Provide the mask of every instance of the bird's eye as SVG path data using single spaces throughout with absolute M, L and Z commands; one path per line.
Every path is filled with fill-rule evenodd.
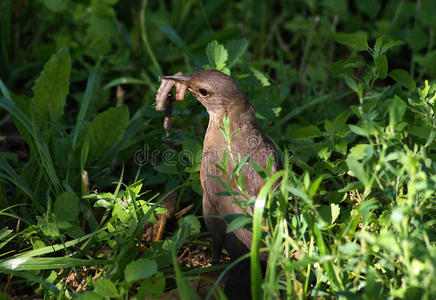
M 201 88 L 200 87 L 199 92 L 202 96 L 207 96 L 208 95 L 208 91 L 205 89 Z

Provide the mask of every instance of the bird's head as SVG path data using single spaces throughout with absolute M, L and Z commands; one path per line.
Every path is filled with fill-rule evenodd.
M 212 69 L 208 70 L 203 70 L 195 72 L 190 76 L 164 76 L 163 79 L 169 79 L 186 85 L 188 90 L 198 99 L 200 103 L 204 105 L 210 114 L 219 114 L 228 110 L 236 106 L 242 106 L 246 104 L 246 100 L 242 92 L 236 84 L 230 77 L 219 71 Z

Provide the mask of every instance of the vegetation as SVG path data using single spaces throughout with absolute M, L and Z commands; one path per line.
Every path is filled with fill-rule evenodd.
M 179 264 L 181 249 L 190 245 L 209 245 L 201 214 L 201 191 L 199 169 L 201 146 L 208 119 L 204 109 L 191 97 L 176 103 L 170 136 L 166 139 L 162 125 L 163 115 L 152 108 L 159 77 L 180 71 L 187 73 L 204 68 L 215 68 L 232 75 L 256 109 L 261 126 L 277 145 L 284 161 L 284 170 L 274 175 L 258 168 L 266 183 L 258 196 L 254 217 L 242 216 L 229 220 L 231 229 L 247 226 L 255 232 L 251 254 L 254 299 L 298 298 L 371 299 L 436 299 L 436 32 L 436 1 L 365 1 L 315 0 L 285 1 L 217 1 L 53 0 L 4 0 L 0 2 L 0 217 L 0 274 L 1 298 L 38 294 L 43 298 L 128 299 L 156 298 L 175 287 L 183 299 L 201 298 L 188 282 L 207 272 L 231 268 L 223 264 L 205 268 L 194 268 Z M 193 208 L 165 232 L 163 239 L 155 242 L 143 238 L 147 227 L 168 211 L 160 205 L 172 191 L 177 191 L 176 212 L 193 203 Z M 270 253 L 265 279 L 260 277 L 258 255 L 262 241 Z M 223 187 L 223 193 L 233 179 L 244 189 L 237 173 L 248 161 L 240 157 L 239 163 Z M 207 296 L 225 299 L 216 283 Z M 222 128 L 229 140 L 231 133 Z

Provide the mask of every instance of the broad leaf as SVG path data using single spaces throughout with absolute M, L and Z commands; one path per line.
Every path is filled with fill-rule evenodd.
M 352 124 L 347 125 L 349 126 L 350 130 L 354 133 L 358 135 L 365 136 L 367 136 L 367 132 L 362 129 L 362 128 Z
M 75 220 L 79 214 L 79 200 L 78 196 L 74 193 L 70 192 L 64 192 L 57 197 L 54 204 L 54 212 L 57 222 L 66 222 Z
M 388 74 L 389 76 L 390 77 L 399 83 L 403 86 L 410 90 L 414 90 L 416 86 L 416 84 L 414 80 L 407 71 L 400 69 L 395 69 Z
M 45 235 L 49 237 L 58 237 L 60 234 L 58 229 L 55 223 L 51 222 L 49 222 L 43 218 L 39 216 L 36 216 L 37 222 L 38 220 L 38 225 L 37 225 L 39 229 Z
M 136 296 L 137 299 L 144 299 L 148 296 L 152 298 L 153 299 L 162 295 L 165 289 L 165 277 L 163 273 L 159 272 L 157 272 L 154 276 L 150 277 L 149 277 L 143 281 L 142 282 L 138 290 L 138 294 Z
M 252 218 L 244 215 L 238 215 L 237 217 L 232 220 L 229 224 L 227 228 L 227 233 L 231 232 L 237 229 L 243 228 L 246 225 L 251 223 L 252 222 Z
M 331 206 L 331 224 L 333 224 L 336 220 L 340 213 L 340 206 L 337 204 L 331 203 L 330 208 Z
M 179 228 L 184 228 L 186 229 L 189 236 L 195 235 L 200 233 L 201 229 L 201 225 L 198 219 L 193 215 L 188 215 L 188 216 L 181 218 L 178 223 Z
M 375 60 L 375 64 L 377 73 L 379 78 L 381 79 L 385 79 L 387 76 L 388 66 L 388 62 L 386 56 L 387 55 L 382 55 L 377 59 Z
M 392 48 L 406 44 L 402 41 L 400 40 L 392 40 L 382 45 L 381 49 L 380 54 L 384 54 L 385 53 Z
M 145 279 L 153 275 L 157 272 L 157 264 L 155 261 L 147 259 L 139 259 L 135 261 L 133 261 L 127 265 L 124 271 L 125 279 L 126 281 L 130 283 L 136 281 Z
M 225 73 L 227 73 L 223 71 L 229 71 L 226 67 L 226 62 L 228 58 L 228 53 L 227 51 L 222 44 L 220 44 L 215 40 L 213 41 L 207 45 L 206 49 L 206 53 L 209 61 L 212 68 L 216 69 Z
M 160 26 L 160 30 L 175 44 L 179 47 L 189 56 L 192 61 L 194 61 L 194 57 L 188 47 L 182 39 L 177 33 L 171 26 L 166 25 L 161 27 Z
M 255 78 L 259 80 L 262 86 L 265 87 L 270 86 L 271 84 L 268 78 L 263 73 L 258 70 L 254 68 L 250 67 L 250 69 L 252 72 Z
M 373 147 L 369 144 L 358 144 L 350 149 L 350 152 L 348 156 L 351 157 L 356 158 L 354 159 L 358 160 L 365 158 L 368 154 L 364 150 L 368 147 Z
M 65 47 L 55 53 L 45 65 L 41 74 L 35 82 L 35 85 L 33 86 L 34 96 L 32 100 L 34 114 L 34 118 L 40 127 L 45 127 L 46 122 L 55 120 L 64 113 L 65 100 L 69 90 L 69 84 L 71 69 L 71 60 L 69 52 Z
M 364 32 L 357 32 L 355 33 L 339 33 L 335 35 L 336 40 L 337 42 L 345 45 L 359 51 L 364 51 L 368 49 L 369 47 L 367 41 L 367 34 Z
M 89 159 L 96 159 L 100 157 L 120 140 L 123 136 L 128 126 L 129 120 L 129 112 L 127 106 L 121 106 L 119 107 L 111 108 L 104 112 L 99 114 L 89 126 L 88 134 L 90 143 L 89 148 Z
M 58 13 L 63 11 L 67 8 L 68 2 L 64 0 L 42 0 L 41 2 L 49 9 L 53 11 L 54 12 Z
M 181 158 L 182 157 L 188 159 L 191 164 L 194 165 L 200 164 L 202 156 L 202 145 L 196 140 L 188 138 L 184 140 L 182 144 L 183 148 L 183 152 L 179 154 Z
M 381 5 L 380 1 L 378 0 L 366 0 L 364 1 L 356 1 L 355 4 L 358 10 L 365 14 L 372 19 L 373 19 L 377 16 L 379 11 L 380 11 Z
M 227 49 L 228 53 L 228 66 L 231 67 L 235 64 L 240 56 L 245 53 L 248 47 L 248 43 L 246 39 L 242 39 L 238 40 L 233 40 L 226 44 L 225 48 Z
M 322 134 L 319 128 L 313 125 L 311 125 L 301 128 L 299 128 L 291 132 L 291 137 L 295 139 L 308 139 L 313 138 L 320 137 Z
M 366 187 L 368 184 L 369 183 L 362 164 L 354 158 L 352 157 L 348 157 L 346 161 L 348 168 L 352 171 L 354 176 L 358 178 Z
M 93 283 L 94 291 L 99 295 L 108 299 L 111 298 L 115 298 L 119 297 L 117 289 L 114 283 L 108 279 L 101 279 L 94 282 Z
M 395 125 L 401 122 L 406 111 L 407 106 L 402 99 L 397 96 L 396 96 L 392 99 L 390 99 L 389 112 L 389 123 L 392 128 L 395 128 Z

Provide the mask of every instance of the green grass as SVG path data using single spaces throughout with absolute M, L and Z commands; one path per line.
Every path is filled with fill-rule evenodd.
M 181 248 L 208 234 L 201 217 L 200 156 L 208 116 L 190 95 L 185 101 L 176 103 L 169 139 L 164 136 L 163 115 L 153 109 L 158 76 L 209 68 L 219 69 L 233 77 L 255 108 L 262 128 L 279 148 L 285 169 L 275 175 L 256 167 L 266 183 L 257 198 L 253 217 L 241 216 L 229 222 L 233 230 L 242 226 L 253 229 L 252 264 L 252 291 L 255 299 L 313 299 L 317 298 L 354 299 L 434 299 L 436 295 L 436 141 L 436 30 L 434 1 L 285 1 L 179 1 L 2 1 L 0 5 L 0 284 L 2 296 L 35 295 L 46 298 L 140 299 L 159 296 L 174 286 L 185 300 L 199 297 L 188 281 L 212 269 L 189 269 L 176 263 Z M 177 191 L 176 212 L 193 203 L 192 214 L 181 217 L 160 242 L 144 242 L 147 252 L 140 247 L 146 226 L 166 210 L 160 204 L 170 191 Z M 237 194 L 228 188 L 233 180 L 244 195 L 244 187 L 238 170 L 250 162 L 243 158 L 229 157 L 228 161 L 237 167 L 227 178 L 222 190 Z M 260 277 L 259 251 L 270 251 L 265 278 Z M 87 291 L 77 291 L 66 279 L 79 273 Z M 216 284 L 207 297 L 225 298 L 222 291 Z M 220 279 L 232 266 L 213 266 L 212 270 L 223 269 Z M 222 130 L 229 140 L 231 135 L 224 121 Z

